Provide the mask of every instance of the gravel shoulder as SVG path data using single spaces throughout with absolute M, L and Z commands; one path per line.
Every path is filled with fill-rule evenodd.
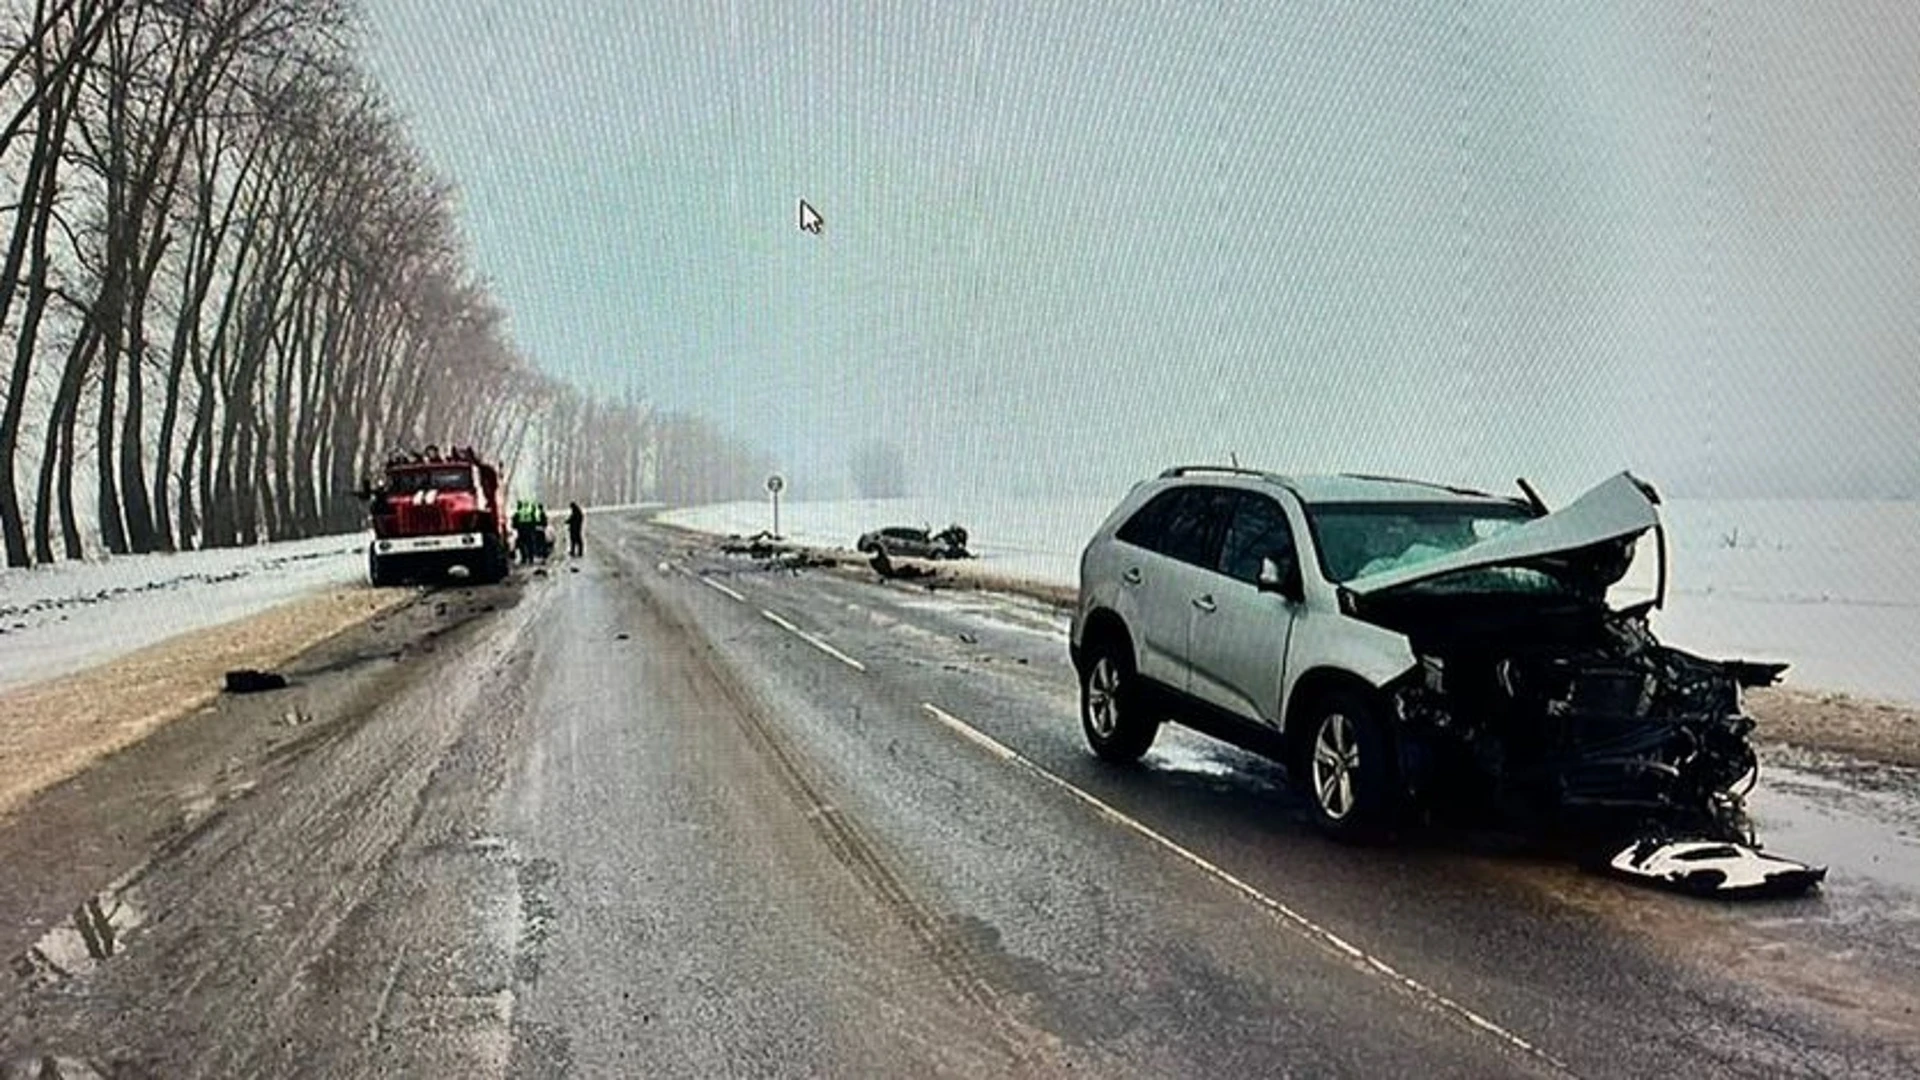
M 207 704 L 219 694 L 225 671 L 241 668 L 273 669 L 346 630 L 412 599 L 411 591 L 343 588 L 283 604 L 259 615 L 173 637 L 80 672 L 0 692 L 0 758 L 9 764 L 0 779 L 0 821 L 34 794 L 82 771 L 97 760 L 141 741 L 162 726 Z
M 1872 761 L 1910 767 L 1920 767 L 1920 710 L 1840 693 L 1826 693 L 1787 687 L 1776 687 L 1748 692 L 1747 707 L 1757 720 L 1756 737 L 1762 741 L 1843 754 Z

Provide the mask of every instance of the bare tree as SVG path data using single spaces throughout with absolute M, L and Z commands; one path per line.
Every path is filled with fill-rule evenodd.
M 446 184 L 425 167 L 394 116 L 352 61 L 345 0 L 0 0 L 0 161 L 17 195 L 0 216 L 0 310 L 6 400 L 0 412 L 0 536 L 9 565 L 83 556 L 92 544 L 114 553 L 242 544 L 360 526 L 354 491 L 392 448 L 429 442 L 473 445 L 524 468 L 520 483 L 591 503 L 663 496 L 688 501 L 753 494 L 768 464 L 696 417 L 658 413 L 631 388 L 621 397 L 584 393 L 541 373 L 508 339 L 505 314 L 469 269 Z M 15 487 L 20 468 L 35 470 L 30 507 Z
M 77 104 L 81 81 L 119 5 L 75 0 L 50 7 L 43 1 L 36 4 L 28 33 L 0 71 L 0 85 L 6 85 L 24 72 L 29 81 L 24 99 L 0 135 L 0 155 L 4 155 L 30 119 L 34 127 L 30 158 L 14 208 L 9 240 L 0 274 L 0 328 L 7 327 L 16 300 L 24 289 L 22 316 L 16 329 L 4 407 L 0 412 L 0 534 L 8 566 L 28 566 L 27 536 L 16 483 L 16 459 L 41 326 L 52 291 L 49 239 L 59 192 L 60 153 Z

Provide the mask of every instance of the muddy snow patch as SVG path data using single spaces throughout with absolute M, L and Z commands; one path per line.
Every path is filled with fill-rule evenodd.
M 66 921 L 50 929 L 11 963 L 15 974 L 30 986 L 41 986 L 81 977 L 126 951 L 129 935 L 145 923 L 145 916 L 134 887 L 124 885 L 88 898 L 77 906 Z

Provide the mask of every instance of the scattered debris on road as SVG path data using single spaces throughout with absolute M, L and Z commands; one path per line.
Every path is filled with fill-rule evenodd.
M 909 563 L 897 564 L 891 559 L 884 548 L 876 548 L 873 552 L 869 565 L 885 580 L 929 580 L 938 576 L 938 570 Z
M 261 671 L 250 669 L 237 669 L 225 672 L 224 683 L 226 692 L 240 694 L 263 692 L 284 689 L 288 684 L 286 678 L 278 673 Z
M 729 535 L 726 541 L 722 543 L 721 550 L 728 554 L 743 554 L 762 559 L 769 558 L 794 550 L 789 546 L 779 542 L 779 538 L 768 532 L 763 531 L 744 538 L 736 534 Z
M 750 537 L 730 536 L 720 544 L 720 550 L 726 554 L 747 556 L 763 563 L 771 570 L 785 570 L 793 572 L 811 568 L 829 568 L 839 565 L 839 560 L 826 554 L 782 542 L 768 533 L 763 532 Z

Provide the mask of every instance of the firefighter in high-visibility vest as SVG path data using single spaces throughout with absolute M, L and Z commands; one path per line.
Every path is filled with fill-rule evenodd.
M 511 518 L 511 523 L 515 533 L 518 561 L 523 564 L 531 564 L 535 553 L 536 543 L 534 534 L 536 523 L 533 502 L 523 499 L 516 502 Z

